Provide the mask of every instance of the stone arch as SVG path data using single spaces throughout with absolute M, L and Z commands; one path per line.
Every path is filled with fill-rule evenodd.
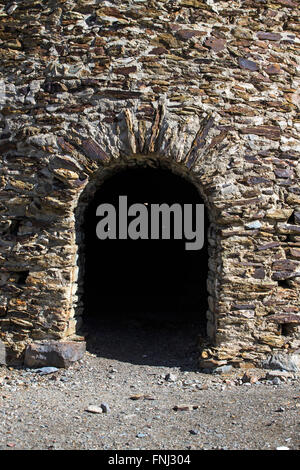
M 215 255 L 210 257 L 210 271 L 214 273 L 208 280 L 210 294 L 208 319 L 210 326 L 210 336 L 216 343 L 217 321 L 216 313 L 219 305 L 220 280 L 222 276 L 222 255 L 218 226 L 221 210 L 219 206 L 224 197 L 220 192 L 223 184 L 234 178 L 226 173 L 226 168 L 237 148 L 232 142 L 231 129 L 218 124 L 219 115 L 211 116 L 204 112 L 200 115 L 192 111 L 187 116 L 167 111 L 163 102 L 152 102 L 153 116 L 148 120 L 139 120 L 138 107 L 133 101 L 126 101 L 119 112 L 117 121 L 96 123 L 79 116 L 78 121 L 64 130 L 36 136 L 31 128 L 22 135 L 22 152 L 27 152 L 26 164 L 35 169 L 35 173 L 38 180 L 34 196 L 8 201 L 8 207 L 12 205 L 19 223 L 18 232 L 30 236 L 22 242 L 21 251 L 17 243 L 11 252 L 12 256 L 5 269 L 12 271 L 23 269 L 26 274 L 25 282 L 17 285 L 17 299 L 7 300 L 5 311 L 9 319 L 2 323 L 2 333 L 13 360 L 21 358 L 29 341 L 80 339 L 77 334 L 80 312 L 76 307 L 78 290 L 78 247 L 80 237 L 77 222 L 81 202 L 90 195 L 101 181 L 122 167 L 146 163 L 153 166 L 158 163 L 186 178 L 198 188 L 211 216 L 211 238 Z M 109 100 L 104 102 L 104 107 L 113 105 Z M 226 335 L 222 339 L 226 344 Z
M 84 212 L 96 191 L 103 182 L 114 174 L 125 168 L 144 166 L 164 168 L 184 178 L 196 187 L 208 210 L 210 221 L 209 235 L 210 245 L 208 284 L 208 300 L 207 325 L 208 337 L 211 344 L 216 344 L 217 320 L 216 314 L 219 295 L 219 280 L 222 264 L 222 251 L 219 246 L 217 223 L 219 211 L 216 201 L 218 193 L 218 179 L 222 178 L 222 170 L 216 168 L 214 162 L 216 155 L 220 158 L 220 150 L 221 144 L 227 161 L 229 159 L 226 141 L 228 130 L 218 126 L 213 116 L 205 116 L 201 119 L 197 116 L 185 120 L 181 119 L 175 122 L 166 117 L 163 106 L 159 103 L 151 126 L 137 121 L 133 113 L 128 107 L 121 114 L 121 120 L 118 124 L 119 132 L 114 129 L 118 137 L 113 148 L 104 144 L 111 133 L 106 129 L 105 134 L 98 135 L 98 139 L 90 137 L 76 139 L 70 135 L 57 138 L 60 148 L 76 157 L 77 162 L 84 162 L 84 166 L 89 170 L 85 178 L 75 181 L 77 188 L 73 201 L 74 225 L 74 244 L 76 251 L 71 276 L 71 283 L 69 307 L 69 334 L 75 334 L 80 327 L 82 310 L 80 303 L 80 298 L 83 279 L 81 275 L 84 254 L 80 247 L 83 241 L 81 227 Z M 217 165 L 224 162 L 221 157 Z

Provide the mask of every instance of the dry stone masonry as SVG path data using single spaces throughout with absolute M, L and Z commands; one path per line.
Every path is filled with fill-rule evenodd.
M 210 217 L 207 331 L 207 344 L 200 346 L 200 367 L 239 365 L 244 362 L 257 365 L 273 355 L 295 355 L 300 346 L 299 314 L 300 258 L 300 143 L 299 88 L 300 10 L 298 0 L 109 0 L 18 0 L 10 2 L 0 0 L 0 154 L 0 346 L 2 362 L 23 361 L 26 348 L 32 342 L 81 342 L 84 243 L 82 225 L 84 211 L 103 181 L 122 168 L 140 166 L 162 167 L 183 176 L 198 187 Z

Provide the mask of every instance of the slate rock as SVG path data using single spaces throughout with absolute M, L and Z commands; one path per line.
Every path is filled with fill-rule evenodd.
M 247 69 L 251 71 L 257 71 L 258 69 L 258 65 L 254 62 L 250 60 L 240 57 L 238 61 L 239 62 L 239 66 L 244 69 Z
M 268 369 L 273 369 L 291 372 L 300 372 L 300 354 L 292 354 L 288 355 L 288 354 L 284 355 L 284 354 L 277 353 L 269 356 L 266 360 L 262 362 L 262 367 Z
M 46 375 L 51 374 L 58 371 L 58 368 L 54 367 L 41 367 L 43 368 L 36 369 L 34 370 L 40 374 L 38 375 Z
M 25 357 L 24 362 L 25 366 L 31 368 L 50 367 L 67 368 L 73 363 L 83 358 L 86 350 L 86 342 L 58 341 L 49 341 L 47 342 L 34 342 L 27 346 L 25 353 Z

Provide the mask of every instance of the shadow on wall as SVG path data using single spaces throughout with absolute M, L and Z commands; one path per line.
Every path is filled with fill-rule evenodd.
M 165 169 L 139 168 L 121 171 L 104 182 L 86 211 L 84 224 L 85 238 L 84 328 L 88 330 L 87 339 L 87 347 L 106 357 L 117 357 L 122 360 L 141 363 L 145 361 L 164 364 L 178 360 L 182 351 L 196 343 L 197 334 L 205 332 L 207 303 L 206 283 L 208 267 L 208 255 L 207 238 L 208 220 L 206 212 L 204 222 L 205 236 L 204 247 L 200 250 L 185 250 L 185 239 L 153 240 L 117 240 L 99 240 L 96 234 L 96 225 L 102 217 L 96 216 L 96 209 L 100 204 L 109 203 L 116 208 L 118 217 L 119 197 L 126 195 L 128 208 L 135 203 L 146 203 L 146 207 L 153 203 L 182 204 L 203 204 L 201 197 L 193 184 Z M 128 223 L 135 218 L 129 216 Z M 195 219 L 193 227 L 195 231 Z

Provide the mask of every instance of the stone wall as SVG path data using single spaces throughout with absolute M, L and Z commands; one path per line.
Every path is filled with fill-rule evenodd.
M 25 0 L 10 3 L 0 0 L 0 128 L 0 235 L 0 338 L 6 345 L 10 359 L 22 359 L 26 344 L 33 340 L 77 339 L 82 311 L 80 270 L 84 243 L 80 227 L 83 212 L 102 180 L 125 165 L 162 165 L 194 182 L 205 200 L 210 216 L 209 240 L 210 244 L 209 277 L 208 346 L 201 352 L 201 365 L 249 362 L 256 363 L 274 351 L 293 352 L 300 346 L 299 315 L 300 204 L 299 121 L 300 96 L 299 87 L 300 9 L 297 0 L 171 0 L 167 1 Z

